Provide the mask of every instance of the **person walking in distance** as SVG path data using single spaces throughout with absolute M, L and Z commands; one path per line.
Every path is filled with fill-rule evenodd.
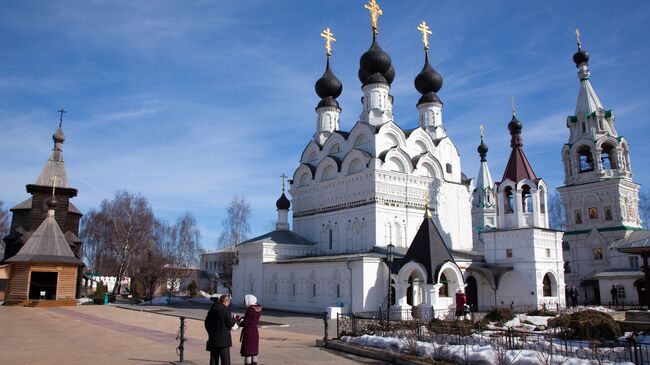
M 458 289 L 455 296 L 456 302 L 456 311 L 455 313 L 456 317 L 460 318 L 464 318 L 466 313 L 465 312 L 464 308 L 467 302 L 467 298 L 465 293 L 460 289 Z
M 572 285 L 572 286 L 570 290 L 570 296 L 572 307 L 576 307 L 578 303 L 578 299 L 579 295 L 578 291 L 575 285 Z
M 618 293 L 616 288 L 615 285 L 612 285 L 612 287 L 610 291 L 612 299 L 612 304 L 617 306 L 618 304 Z
M 250 365 L 257 365 L 257 357 L 259 350 L 259 338 L 258 323 L 260 319 L 262 310 L 262 306 L 257 303 L 257 298 L 253 295 L 245 295 L 245 302 L 247 309 L 240 325 L 242 329 L 241 338 L 241 348 L 240 353 L 245 359 L 245 364 Z
M 210 365 L 230 365 L 230 347 L 232 347 L 231 328 L 238 322 L 238 316 L 233 316 L 228 308 L 231 301 L 230 295 L 223 294 L 219 299 L 209 310 L 204 323 L 205 328 L 208 334 L 208 340 L 206 346 L 206 350 L 210 352 Z

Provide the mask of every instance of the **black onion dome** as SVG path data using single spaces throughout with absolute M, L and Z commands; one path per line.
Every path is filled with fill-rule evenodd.
M 318 79 L 315 85 L 315 90 L 319 97 L 324 98 L 322 99 L 329 97 L 336 98 L 341 95 L 342 89 L 342 84 L 338 78 L 334 74 L 331 70 L 330 65 L 329 56 L 328 58 L 325 72 L 320 79 Z
M 390 57 L 387 53 L 383 51 L 374 38 L 371 46 L 361 57 L 360 61 L 359 78 L 364 86 L 373 83 L 384 83 L 391 84 L 395 76 L 395 72 L 392 66 L 392 62 Z
M 579 49 L 573 56 L 573 60 L 577 67 L 578 66 L 584 62 L 588 62 L 589 60 L 589 54 L 585 51 L 581 49 Z
M 48 208 L 48 209 L 53 210 L 58 206 L 58 202 L 54 195 L 51 196 L 51 197 L 46 200 L 46 204 Z
M 482 138 L 481 141 L 481 142 L 477 149 L 478 152 L 482 157 L 486 155 L 489 149 L 487 145 L 484 142 Z
M 423 68 L 420 73 L 416 77 L 414 83 L 417 90 L 423 95 L 432 92 L 437 93 L 441 89 L 443 82 L 442 76 L 435 70 L 431 66 L 428 59 L 428 52 L 425 57 L 425 64 Z
M 65 140 L 65 136 L 61 128 L 58 128 L 55 132 L 52 137 L 55 143 L 63 143 Z
M 395 71 L 392 65 L 391 66 L 387 72 L 383 74 L 383 75 L 388 83 L 388 84 L 392 84 L 393 81 L 395 77 Z
M 291 204 L 289 200 L 283 192 L 281 196 L 276 202 L 276 206 L 278 210 L 289 210 Z
M 519 133 L 520 135 L 523 126 L 521 122 L 517 119 L 515 115 L 513 115 L 512 120 L 509 122 L 508 127 L 508 128 L 512 135 L 513 134 Z

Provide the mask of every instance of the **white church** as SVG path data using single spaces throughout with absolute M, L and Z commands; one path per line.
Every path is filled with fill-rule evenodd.
M 462 173 L 461 158 L 443 123 L 443 103 L 438 95 L 443 83 L 442 77 L 428 62 L 427 24 L 420 25 L 425 46 L 424 66 L 413 82 L 421 96 L 417 103 L 419 125 L 406 128 L 399 126 L 392 111 L 393 96 L 389 92 L 395 75 L 390 56 L 378 44 L 377 14 L 371 10 L 373 30 L 372 46 L 361 56 L 358 76 L 363 90 L 361 111 L 356 123 L 347 132 L 341 128 L 341 109 L 336 99 L 342 93 L 342 84 L 333 73 L 330 63 L 332 35 L 328 28 L 322 35 L 327 41 L 327 62 L 323 76 L 316 83 L 315 88 L 320 100 L 316 108 L 316 122 L 313 138 L 306 143 L 288 190 L 291 200 L 283 193 L 277 202 L 278 222 L 275 230 L 237 245 L 238 262 L 233 271 L 233 303 L 242 305 L 245 294 L 254 294 L 265 307 L 294 311 L 320 313 L 330 306 L 342 305 L 345 312 L 375 311 L 389 304 L 392 309 L 429 308 L 454 311 L 456 290 L 465 290 L 470 307 L 565 305 L 565 288 L 562 232 L 549 229 L 547 206 L 548 188 L 544 180 L 536 175 L 523 150 L 523 126 L 512 111 L 512 119 L 508 124 L 512 150 L 509 161 L 500 181 L 493 181 L 487 162 L 488 149 L 482 138 L 479 146 L 480 170 L 475 182 Z M 292 210 L 292 225 L 288 220 Z

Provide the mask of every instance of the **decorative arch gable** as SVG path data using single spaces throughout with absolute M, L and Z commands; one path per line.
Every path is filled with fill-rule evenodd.
M 403 132 L 393 121 L 386 123 L 379 128 L 378 135 L 378 141 L 381 143 L 385 143 L 392 144 L 392 146 L 396 146 L 402 148 L 406 148 L 406 137 Z
M 404 283 L 408 282 L 409 277 L 415 272 L 419 278 L 426 282 L 427 272 L 423 265 L 415 261 L 411 261 L 401 267 L 397 275 L 397 283 Z
M 311 165 L 307 164 L 301 164 L 296 170 L 293 175 L 293 182 L 297 187 L 306 186 L 310 185 L 316 171 L 316 168 Z
M 380 154 L 380 158 L 384 161 L 381 167 L 382 170 L 403 172 L 408 173 L 413 173 L 413 165 L 410 157 L 405 151 L 398 147 L 399 148 L 393 148 L 389 150 L 384 153 Z
M 318 154 L 319 156 L 322 150 L 321 146 L 319 146 L 317 142 L 312 139 L 307 145 L 303 151 L 300 159 L 301 163 L 306 163 L 310 162 L 309 157 L 314 153 Z
M 432 177 L 438 179 L 442 179 L 443 175 L 442 171 L 443 171 L 442 167 L 439 161 L 435 158 L 431 152 L 427 152 L 416 159 L 415 164 L 415 174 L 421 176 Z
M 430 134 L 425 131 L 421 128 L 417 128 L 411 132 L 406 141 L 406 149 L 416 154 L 427 152 L 433 152 L 436 147 Z
M 337 133 L 333 133 L 324 143 L 322 149 L 325 153 L 329 155 L 341 152 L 346 150 L 348 144 L 345 138 L 341 134 Z M 339 147 L 338 151 L 332 151 L 332 147 L 336 147 L 337 144 Z
M 317 181 L 322 181 L 329 180 L 336 177 L 340 171 L 340 160 L 336 159 L 331 156 L 327 156 L 320 162 L 316 169 L 315 178 L 313 178 Z
M 370 154 L 364 151 L 354 148 L 344 156 L 342 163 L 341 170 L 342 175 L 348 175 L 359 172 L 366 168 L 372 158 Z

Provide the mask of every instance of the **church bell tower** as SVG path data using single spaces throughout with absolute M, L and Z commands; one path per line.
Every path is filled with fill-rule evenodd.
M 626 237 L 631 231 L 640 229 L 641 221 L 638 212 L 638 201 L 639 185 L 634 182 L 629 157 L 629 145 L 625 137 L 619 135 L 615 127 L 615 116 L 612 110 L 605 109 L 590 82 L 589 55 L 582 47 L 580 32 L 576 30 L 578 50 L 572 57 L 577 68 L 580 86 L 574 115 L 567 116 L 566 125 L 569 130 L 569 137 L 561 152 L 564 169 L 564 185 L 558 188 L 565 211 L 566 225 L 564 237 L 565 269 L 568 285 L 582 285 L 588 303 L 598 303 L 601 297 L 608 295 L 610 287 L 599 288 L 598 281 L 589 278 L 600 277 L 611 270 L 634 269 L 632 259 L 607 248 L 614 240 Z

